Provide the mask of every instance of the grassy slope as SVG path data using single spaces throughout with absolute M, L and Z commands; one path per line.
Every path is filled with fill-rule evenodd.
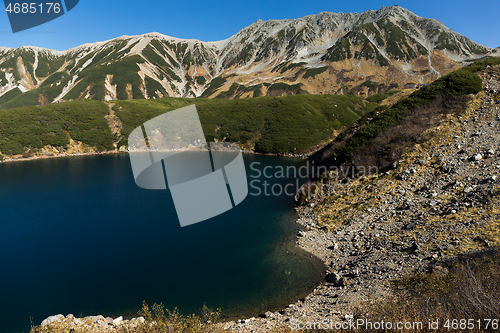
M 191 99 L 171 98 L 143 101 L 118 101 L 114 107 L 115 111 L 124 124 L 123 134 L 127 136 L 136 127 L 145 121 L 170 110 L 194 103 L 197 108 L 207 140 L 229 141 L 241 143 L 244 147 L 267 153 L 301 152 L 308 149 L 333 135 L 334 131 L 352 123 L 362 115 L 374 108 L 377 104 L 371 103 L 365 104 L 361 97 L 327 95 L 321 96 L 303 95 L 301 96 L 265 97 L 237 100 L 211 99 Z
M 117 101 L 114 107 L 117 115 L 123 122 L 123 138 L 119 145 L 126 145 L 128 136 L 133 129 L 151 118 L 180 107 L 195 103 L 197 107 L 207 141 L 215 140 L 237 142 L 246 148 L 268 153 L 302 152 L 331 137 L 335 131 L 351 124 L 362 115 L 374 109 L 378 104 L 367 102 L 360 97 L 327 95 L 320 96 L 302 95 L 303 96 L 263 97 L 240 100 L 163 98 L 154 100 L 139 100 Z M 107 104 L 98 101 L 82 100 L 38 107 L 34 106 L 10 109 L 0 111 L 0 151 L 4 154 L 23 154 L 28 155 L 49 144 L 56 147 L 68 145 L 69 141 L 65 131 L 74 139 L 101 150 L 111 149 L 114 138 L 111 134 L 104 116 L 108 114 Z

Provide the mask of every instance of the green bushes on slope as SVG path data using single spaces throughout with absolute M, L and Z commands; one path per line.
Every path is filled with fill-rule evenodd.
M 391 107 L 377 116 L 367 125 L 361 128 L 346 142 L 339 146 L 336 150 L 336 155 L 340 163 L 346 162 L 350 160 L 353 153 L 366 142 L 373 139 L 382 132 L 386 131 L 389 126 L 393 125 L 402 120 L 407 112 L 429 104 L 441 96 L 453 97 L 472 93 L 476 93 L 482 90 L 482 80 L 474 73 L 489 65 L 500 63 L 500 59 L 493 58 L 480 61 L 451 73 L 416 91 L 405 99 L 401 100 Z
M 146 101 L 118 101 L 114 107 L 117 115 L 122 121 L 124 125 L 122 133 L 125 137 L 119 145 L 127 145 L 127 137 L 132 130 L 146 121 L 168 111 L 190 104 L 196 104 L 206 139 L 210 141 L 224 141 L 237 142 L 248 148 L 252 148 L 263 153 L 274 153 L 299 152 L 304 151 L 330 137 L 334 131 L 351 124 L 362 115 L 372 110 L 377 105 L 373 103 L 365 104 L 363 98 L 350 96 L 324 95 L 320 96 L 310 95 L 298 95 L 281 97 L 262 97 L 238 100 L 165 98 Z
M 372 102 L 379 103 L 386 99 L 387 98 L 395 94 L 396 93 L 400 92 L 400 90 L 393 90 L 386 92 L 372 95 L 366 98 L 367 101 Z
M 55 104 L 39 107 L 32 106 L 20 108 L 4 110 L 0 112 L 0 151 L 4 154 L 21 154 L 50 145 L 57 147 L 64 147 L 69 143 L 69 139 L 65 131 L 74 139 L 101 150 L 114 148 L 112 143 L 114 138 L 104 117 L 110 111 L 103 102 L 86 100 L 67 103 Z
M 18 88 L 14 88 L 16 89 L 11 90 L 0 97 L 0 107 L 11 99 L 12 99 L 22 94 L 21 90 L 18 89 Z
M 127 139 L 131 131 L 148 120 L 169 111 L 192 104 L 196 105 L 207 141 L 223 141 L 240 143 L 243 147 L 265 153 L 301 153 L 333 136 L 334 132 L 353 123 L 361 116 L 373 110 L 378 104 L 366 102 L 362 97 L 329 95 L 294 95 L 282 97 L 263 97 L 234 100 L 197 98 L 191 99 L 169 97 L 152 100 L 139 100 L 117 101 L 114 110 L 123 123 L 122 138 L 118 146 L 128 145 Z M 37 107 L 33 106 L 3 110 L 0 114 L 0 151 L 5 154 L 29 154 L 45 146 L 65 147 L 69 142 L 67 132 L 73 139 L 100 150 L 113 149 L 113 136 L 104 117 L 109 111 L 106 103 L 90 100 L 74 101 Z
M 328 66 L 324 66 L 322 67 L 316 68 L 312 68 L 306 71 L 306 72 L 303 77 L 305 79 L 312 77 L 312 78 L 324 72 L 330 68 Z

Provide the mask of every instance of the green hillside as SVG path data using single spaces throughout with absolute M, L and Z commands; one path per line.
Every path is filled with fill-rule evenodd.
M 73 139 L 94 147 L 98 150 L 112 149 L 114 140 L 104 116 L 109 112 L 108 107 L 102 102 L 87 100 L 36 107 L 26 107 L 4 110 L 0 111 L 0 152 L 5 155 L 13 155 L 22 154 L 29 157 L 39 149 L 49 145 L 56 147 L 65 147 L 70 143 L 68 135 Z
M 0 152 L 5 155 L 23 154 L 29 156 L 37 153 L 42 147 L 51 146 L 65 148 L 69 143 L 69 137 L 86 145 L 93 147 L 98 151 L 113 149 L 113 141 L 119 141 L 118 147 L 127 145 L 127 138 L 132 130 L 146 121 L 171 110 L 194 103 L 197 107 L 207 141 L 226 141 L 239 143 L 242 147 L 264 153 L 301 153 L 333 136 L 335 131 L 351 124 L 364 114 L 373 110 L 378 104 L 368 102 L 362 98 L 353 96 L 321 95 L 300 95 L 280 97 L 260 97 L 241 100 L 165 98 L 152 100 L 139 100 L 117 101 L 113 108 L 123 125 L 120 137 L 112 135 L 105 116 L 109 114 L 109 108 L 104 102 L 87 100 L 74 101 L 37 107 L 33 106 L 9 109 L 0 111 Z

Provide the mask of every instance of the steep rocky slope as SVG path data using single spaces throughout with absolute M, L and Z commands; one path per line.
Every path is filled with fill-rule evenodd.
M 399 6 L 393 6 L 361 13 L 322 13 L 292 20 L 257 21 L 226 40 L 215 42 L 203 42 L 196 40 L 184 40 L 155 33 L 131 37 L 124 36 L 108 41 L 82 45 L 65 51 L 57 51 L 27 46 L 16 49 L 0 48 L 0 104 L 3 108 L 27 105 L 35 105 L 81 98 L 103 100 L 171 97 L 213 97 L 238 98 L 265 95 L 340 93 L 371 94 L 409 83 L 427 83 L 460 67 L 462 62 L 490 54 L 498 54 L 497 50 L 482 46 L 451 30 L 437 20 L 422 18 Z

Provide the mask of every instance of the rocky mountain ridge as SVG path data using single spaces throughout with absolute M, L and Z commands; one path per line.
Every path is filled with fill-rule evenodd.
M 437 20 L 422 18 L 399 6 L 392 6 L 360 13 L 322 13 L 291 20 L 257 21 L 226 40 L 215 42 L 179 39 L 156 33 L 150 33 L 138 36 L 123 36 L 112 40 L 83 45 L 64 51 L 57 51 L 27 46 L 16 49 L 0 48 L 0 104 L 3 108 L 27 105 L 37 105 L 84 98 L 102 100 L 173 97 L 209 97 L 240 98 L 264 95 L 346 93 L 365 95 L 403 86 L 406 82 L 427 83 L 460 67 L 462 62 L 485 56 L 499 54 L 497 50 L 482 46 L 451 30 Z

